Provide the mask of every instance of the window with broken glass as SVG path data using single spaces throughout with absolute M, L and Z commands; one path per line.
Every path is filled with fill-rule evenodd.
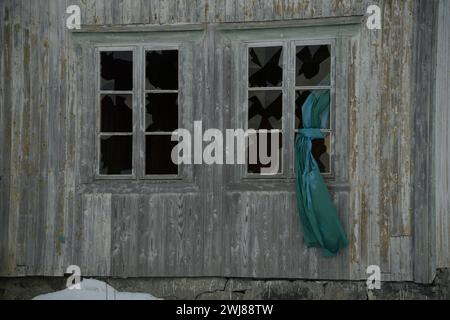
M 292 176 L 292 172 L 294 157 L 294 144 L 295 138 L 304 126 L 302 118 L 302 111 L 308 102 L 322 96 L 321 101 L 329 101 L 322 107 L 318 121 L 325 138 L 313 140 L 312 153 L 323 175 L 332 176 L 331 164 L 333 132 L 331 117 L 333 106 L 334 79 L 333 64 L 333 41 L 311 41 L 307 42 L 290 40 L 277 43 L 255 43 L 249 42 L 244 45 L 245 58 L 247 69 L 246 78 L 246 128 L 256 130 L 256 145 L 260 148 L 260 132 L 266 131 L 272 135 L 277 135 L 279 143 L 278 154 L 279 169 L 271 177 L 283 177 Z M 253 163 L 248 162 L 244 177 L 259 177 L 263 168 L 271 164 Z M 270 157 L 271 144 L 272 139 L 266 138 L 267 148 Z M 293 137 L 290 139 L 283 139 L 288 130 Z
M 178 128 L 179 120 L 179 48 L 120 47 L 122 48 L 98 48 L 99 80 L 98 97 L 99 101 L 98 124 L 98 161 L 97 172 L 99 177 L 128 178 L 179 178 L 179 167 L 171 160 L 171 151 L 178 141 L 172 141 L 171 136 L 172 132 Z

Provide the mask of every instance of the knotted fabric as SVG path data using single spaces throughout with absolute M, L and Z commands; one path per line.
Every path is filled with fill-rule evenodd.
M 305 243 L 309 247 L 320 247 L 323 251 L 323 255 L 329 257 L 337 255 L 340 250 L 348 245 L 347 239 L 331 197 L 317 163 L 312 154 L 312 141 L 316 139 L 324 139 L 325 135 L 320 129 L 323 123 L 327 123 L 329 115 L 329 107 L 330 95 L 329 90 L 311 91 L 302 108 L 302 118 L 303 128 L 299 132 L 295 140 L 295 159 L 297 204 L 301 223 L 304 234 Z

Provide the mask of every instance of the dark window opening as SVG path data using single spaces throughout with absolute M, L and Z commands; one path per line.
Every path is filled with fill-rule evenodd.
M 100 154 L 100 174 L 107 175 L 128 175 L 132 174 L 132 135 L 124 136 L 101 135 L 100 141 L 101 139 Z
M 145 88 L 148 90 L 156 89 L 167 90 L 178 90 L 178 50 L 158 50 L 156 51 L 146 51 L 146 81 Z
M 171 141 L 171 135 L 146 135 L 146 147 L 145 170 L 146 175 L 174 175 L 178 174 L 178 166 L 174 164 L 171 158 L 171 153 L 173 148 L 177 145 L 178 141 Z
M 132 95 L 125 95 L 110 94 L 106 95 L 101 95 L 101 132 L 132 132 L 133 119 L 132 118 L 133 115 L 132 110 Z
M 271 174 L 278 174 L 282 172 L 282 136 L 281 132 L 283 129 L 283 91 L 281 88 L 283 84 L 283 46 L 269 46 L 265 47 L 248 47 L 248 78 L 247 93 L 248 97 L 247 104 L 247 129 L 255 129 L 256 135 L 250 143 L 256 143 L 256 147 L 257 163 L 251 163 L 250 156 L 248 152 L 247 173 L 252 174 L 262 174 L 261 168 L 273 168 L 272 164 L 262 164 L 259 155 L 259 146 L 260 134 L 263 130 L 267 132 L 267 156 L 272 158 L 271 151 L 271 138 L 273 133 L 279 135 L 279 147 L 277 151 L 278 170 Z
M 147 132 L 170 132 L 176 130 L 178 127 L 178 93 L 147 93 L 146 95 L 145 120 Z
M 102 51 L 100 54 L 101 74 L 100 89 L 106 91 L 130 91 L 133 87 L 133 51 Z
M 178 50 L 151 50 L 145 52 L 145 108 L 144 112 L 145 118 L 145 175 L 178 175 L 178 166 L 172 161 L 171 154 L 173 147 L 177 145 L 177 141 L 171 141 L 171 133 L 179 127 L 179 112 L 178 103 L 179 95 L 178 91 L 179 85 L 179 79 Z
M 100 101 L 100 108 L 99 113 L 100 117 L 99 138 L 100 142 L 99 151 L 99 175 L 133 175 L 133 51 L 100 51 L 100 93 L 98 98 Z

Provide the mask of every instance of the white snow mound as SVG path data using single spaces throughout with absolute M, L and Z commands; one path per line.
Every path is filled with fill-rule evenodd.
M 80 283 L 80 289 L 76 289 L 75 286 L 59 291 L 51 293 L 40 295 L 32 299 L 34 300 L 162 300 L 146 293 L 138 293 L 120 292 L 104 282 L 92 279 L 83 279 Z

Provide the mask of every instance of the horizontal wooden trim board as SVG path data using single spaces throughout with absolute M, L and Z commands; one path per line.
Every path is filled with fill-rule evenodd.
M 302 27 L 344 25 L 359 24 L 363 22 L 364 16 L 360 15 L 354 15 L 356 16 L 333 17 L 306 19 L 296 19 L 280 21 L 239 22 L 235 23 L 214 23 L 214 24 L 218 30 L 235 30 L 258 29 L 283 28 Z M 128 32 L 160 32 L 183 31 L 195 31 L 204 30 L 206 26 L 206 23 L 198 23 L 186 24 L 181 24 L 160 25 L 150 24 L 138 24 L 116 25 L 81 25 L 81 29 L 72 29 L 71 32 L 76 33 L 97 33 Z

